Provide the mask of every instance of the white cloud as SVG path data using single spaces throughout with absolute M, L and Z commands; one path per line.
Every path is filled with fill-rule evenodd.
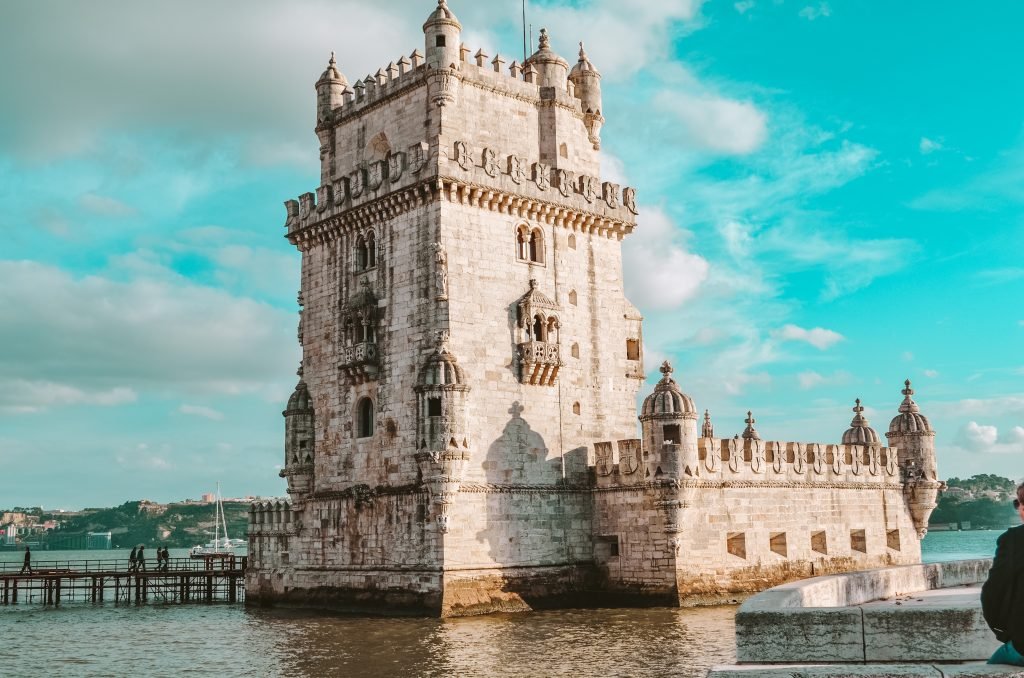
M 743 155 L 759 150 L 767 137 L 767 116 L 751 102 L 734 100 L 711 93 L 693 93 L 680 90 L 664 89 L 654 97 L 653 103 L 660 114 L 674 117 L 681 125 L 680 130 L 688 142 L 697 147 L 716 152 L 733 155 Z
M 909 351 L 904 351 L 901 355 L 901 359 L 905 362 L 912 362 L 915 358 L 913 352 Z
M 41 380 L 19 379 L 0 379 L 0 411 L 13 414 L 36 413 L 64 405 L 84 405 L 113 406 L 134 402 L 137 398 L 136 392 L 130 388 L 120 386 L 101 390 L 86 390 L 67 384 Z
M 103 397 L 124 401 L 134 392 L 171 390 L 207 393 L 239 393 L 281 388 L 281 382 L 298 361 L 294 315 L 245 298 L 182 280 L 142 278 L 123 283 L 101 276 L 75 278 L 58 268 L 31 262 L 0 261 L 0 345 L 6 348 L 0 356 L 0 381 L 60 384 L 74 390 L 52 398 L 54 403 L 82 401 Z
M 942 143 L 922 136 L 919 143 L 919 150 L 922 155 L 926 155 L 942 149 L 944 148 Z
M 623 247 L 623 262 L 627 294 L 634 302 L 651 309 L 669 309 L 678 307 L 693 296 L 708 276 L 709 265 L 705 259 L 687 250 L 677 242 L 686 233 L 679 230 L 668 215 L 659 208 L 644 207 L 641 211 L 640 222 L 636 232 L 627 239 Z
M 719 231 L 723 239 L 730 254 L 735 257 L 740 258 L 747 256 L 749 253 L 751 244 L 753 241 L 750 227 L 736 220 L 730 220 L 719 227 Z
M 1003 454 L 1024 453 L 1024 427 L 1014 426 L 1001 436 L 998 429 L 995 425 L 983 425 L 970 420 L 959 432 L 956 439 L 956 444 L 971 452 L 986 454 Z
M 182 404 L 178 409 L 178 413 L 205 418 L 216 421 L 221 421 L 225 418 L 223 413 L 210 407 L 186 404 Z
M 831 8 L 828 2 L 820 2 L 817 6 L 809 5 L 800 10 L 799 16 L 808 20 L 812 21 L 822 17 L 827 17 L 831 15 Z
M 772 335 L 785 340 L 805 342 L 820 350 L 825 350 L 844 339 L 843 335 L 837 332 L 820 327 L 808 329 L 791 324 L 787 324 L 782 329 L 774 331 Z
M 78 203 L 81 208 L 94 214 L 109 217 L 125 217 L 137 215 L 136 209 L 116 199 L 106 196 L 98 195 L 94 193 L 85 193 L 79 197 Z
M 755 0 L 741 0 L 741 1 L 734 3 L 734 7 L 739 14 L 744 14 L 755 6 Z
M 830 375 L 824 375 L 812 370 L 808 370 L 798 374 L 797 379 L 800 389 L 807 390 L 824 386 L 836 386 L 845 384 L 849 382 L 851 378 L 850 374 L 844 371 L 837 371 Z
M 935 378 L 939 376 L 939 371 L 932 369 L 923 369 L 923 374 L 927 377 L 931 378 Z

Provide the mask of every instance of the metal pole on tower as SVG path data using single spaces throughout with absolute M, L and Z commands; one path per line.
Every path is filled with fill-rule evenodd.
M 523 62 L 525 62 L 527 58 L 528 54 L 527 32 L 526 15 L 526 0 L 522 0 L 522 11 L 523 33 Z

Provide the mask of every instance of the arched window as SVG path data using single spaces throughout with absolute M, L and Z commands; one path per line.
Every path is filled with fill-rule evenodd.
M 364 237 L 361 235 L 357 237 L 356 246 L 356 252 L 355 256 L 356 270 L 361 271 L 366 269 L 368 264 L 368 250 L 367 243 Z
M 576 248 L 576 238 L 574 234 L 570 234 L 568 237 L 568 247 L 571 249 L 575 250 Z
M 573 414 L 578 415 L 581 413 L 581 406 L 579 402 L 574 402 L 573 406 L 572 407 Z
M 365 438 L 373 436 L 374 432 L 374 407 L 371 398 L 364 397 L 358 402 L 357 409 L 357 429 L 359 438 Z
M 374 268 L 376 265 L 376 245 L 374 232 L 370 231 L 367 237 L 366 244 L 367 249 L 366 260 L 366 268 Z
M 521 225 L 517 228 L 516 239 L 516 255 L 519 260 L 528 260 L 529 256 L 529 233 L 527 228 L 525 225 Z
M 578 343 L 573 343 L 571 347 L 571 356 L 574 358 L 580 358 L 580 349 Z
M 569 303 L 574 306 L 576 306 L 578 302 L 578 296 L 575 290 L 571 290 L 568 295 Z
M 540 229 L 535 229 L 530 233 L 529 244 L 529 261 L 536 263 L 543 263 L 544 259 L 543 244 L 543 236 Z
M 545 334 L 545 341 L 552 343 L 558 343 L 558 333 L 559 323 L 556 317 L 553 316 L 548 319 Z
M 543 317 L 539 314 L 534 317 L 533 332 L 533 341 L 546 341 L 545 332 L 545 322 Z

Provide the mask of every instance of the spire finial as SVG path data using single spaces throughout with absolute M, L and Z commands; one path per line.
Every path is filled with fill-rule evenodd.
M 748 409 L 746 422 L 747 426 L 742 435 L 743 439 L 760 440 L 759 434 L 754 427 L 756 421 L 752 414 Z
M 539 38 L 539 48 L 544 49 L 549 48 L 550 40 L 546 28 L 541 28 Z
M 580 40 L 579 45 L 579 59 L 581 62 L 586 60 L 586 54 L 584 48 L 584 42 Z
M 905 389 L 901 393 L 906 396 L 911 396 L 914 394 L 914 390 L 911 387 L 911 382 L 908 378 L 905 381 Z
M 702 437 L 707 438 L 713 438 L 714 436 L 713 425 L 710 417 L 709 410 L 706 409 L 704 415 L 704 421 L 702 427 Z
M 663 374 L 664 378 L 669 378 L 674 371 L 671 365 L 668 360 L 664 360 L 660 368 L 660 372 Z
M 864 409 L 861 405 L 861 399 L 857 398 L 855 401 L 855 406 L 852 410 L 859 415 L 860 414 L 864 411 Z
M 335 51 L 331 50 L 331 55 L 329 61 L 329 65 L 334 66 L 336 65 L 335 55 Z

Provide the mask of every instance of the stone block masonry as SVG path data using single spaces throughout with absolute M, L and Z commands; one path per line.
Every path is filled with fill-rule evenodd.
M 599 153 L 602 126 L 600 74 L 582 48 L 573 66 L 553 51 L 543 30 L 537 51 L 522 64 L 472 51 L 461 43 L 461 24 L 443 0 L 424 23 L 424 46 L 350 85 L 333 57 L 315 86 L 321 186 L 286 203 L 286 236 L 303 257 L 298 335 L 303 352 L 298 384 L 284 411 L 287 502 L 254 506 L 251 518 L 247 602 L 448 616 L 603 602 L 690 604 L 730 599 L 794 578 L 872 566 L 918 562 L 918 543 L 940 486 L 934 471 L 934 432 L 913 401 L 910 386 L 884 447 L 859 410 L 840 445 L 763 442 L 749 413 L 743 438 L 717 439 L 707 412 L 698 436 L 696 408 L 663 364 L 661 379 L 637 415 L 635 399 L 645 377 L 641 314 L 624 295 L 621 244 L 637 227 L 636 189 L 601 178 Z

